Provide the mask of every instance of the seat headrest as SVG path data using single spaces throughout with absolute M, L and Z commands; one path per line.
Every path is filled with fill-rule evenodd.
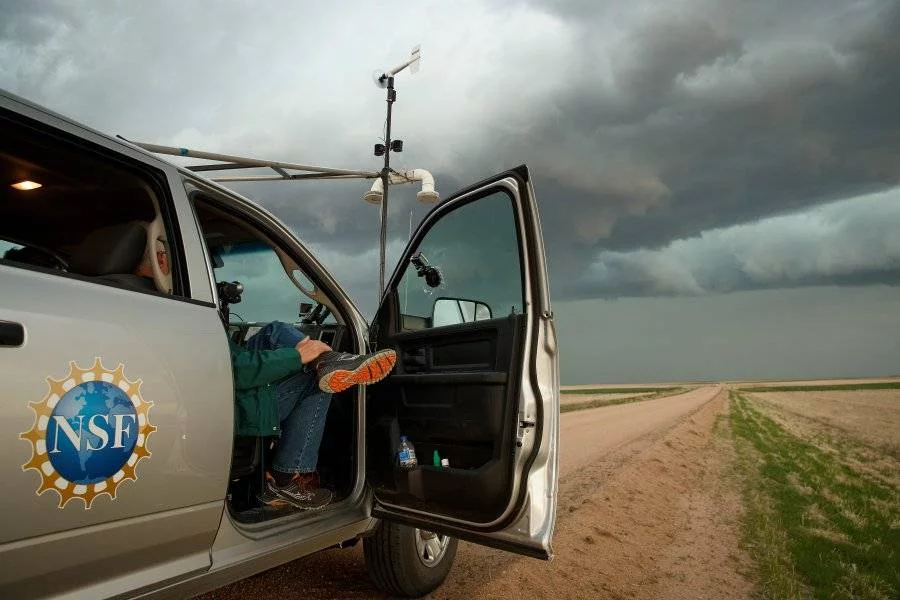
M 85 275 L 98 276 L 113 274 L 132 273 L 138 265 L 143 256 L 146 246 L 146 228 L 140 222 L 131 222 L 101 228 L 93 231 L 76 247 L 69 260 L 69 266 L 71 271 Z

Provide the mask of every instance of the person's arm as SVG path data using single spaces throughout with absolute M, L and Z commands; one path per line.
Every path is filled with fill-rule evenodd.
M 301 358 L 297 350 L 291 347 L 271 350 L 252 350 L 230 343 L 231 355 L 235 385 L 237 389 L 253 388 L 277 381 L 300 370 L 302 366 Z

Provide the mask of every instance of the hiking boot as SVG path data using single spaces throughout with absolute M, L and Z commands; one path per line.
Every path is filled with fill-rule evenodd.
M 325 489 L 307 489 L 296 476 L 286 486 L 278 486 L 272 476 L 267 472 L 265 486 L 258 498 L 260 502 L 267 506 L 274 507 L 292 506 L 301 510 L 317 510 L 326 506 L 332 501 L 332 492 Z
M 329 393 L 336 393 L 341 392 L 355 385 L 365 385 L 377 382 L 385 378 L 392 370 L 396 362 L 396 351 L 388 349 L 365 355 L 359 355 L 335 352 L 328 352 L 322 355 L 315 365 L 318 376 L 320 390 Z

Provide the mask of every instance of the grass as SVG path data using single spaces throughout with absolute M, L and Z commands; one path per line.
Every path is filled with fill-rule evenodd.
M 736 484 L 744 489 L 745 510 L 742 531 L 744 544 L 754 560 L 758 569 L 757 573 L 747 573 L 749 577 L 760 576 L 759 596 L 768 599 L 801 599 L 809 596 L 808 590 L 794 568 L 787 544 L 786 532 L 776 525 L 775 514 L 770 498 L 762 492 L 759 482 L 759 452 L 743 438 L 739 439 L 734 436 L 731 424 L 731 415 L 718 415 L 714 428 L 715 435 L 736 446 L 737 461 L 730 465 L 727 472 Z
M 842 462 L 840 453 L 826 452 L 817 445 L 790 433 L 763 412 L 758 405 L 739 392 L 732 392 L 731 423 L 744 483 L 744 493 L 747 510 L 743 531 L 744 542 L 760 567 L 760 595 L 765 598 L 876 599 L 897 598 L 900 589 L 900 488 L 854 470 Z
M 687 388 L 660 388 L 658 392 L 650 395 L 634 396 L 625 398 L 605 399 L 595 399 L 577 403 L 563 404 L 560 407 L 560 412 L 562 413 L 601 407 L 632 403 L 649 400 L 666 396 L 679 394 L 689 390 Z
M 609 394 L 616 394 L 631 393 L 635 394 L 648 393 L 654 393 L 673 390 L 682 388 L 662 387 L 629 387 L 625 388 L 604 388 L 574 389 L 562 390 L 561 393 L 568 395 L 586 395 Z
M 900 389 L 900 381 L 895 382 L 882 382 L 868 383 L 846 384 L 822 385 L 791 385 L 772 387 L 761 386 L 740 388 L 740 391 L 749 392 L 801 392 L 824 391 L 854 391 L 877 390 Z

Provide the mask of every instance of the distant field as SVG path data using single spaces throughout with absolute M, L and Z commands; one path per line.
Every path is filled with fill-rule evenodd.
M 574 411 L 636 402 L 680 394 L 688 391 L 693 388 L 679 387 L 665 387 L 663 388 L 630 388 L 627 392 L 615 391 L 606 392 L 607 388 L 600 392 L 583 392 L 571 393 L 563 392 L 560 402 L 560 412 L 564 413 Z
M 582 388 L 564 388 L 560 390 L 562 394 L 573 395 L 625 394 L 630 395 L 645 393 L 653 393 L 670 390 L 678 386 L 666 386 L 664 387 L 604 387 Z
M 870 378 L 844 378 L 809 380 L 732 380 L 727 383 L 737 387 L 764 387 L 768 388 L 775 387 L 832 387 L 846 385 L 851 385 L 855 386 L 859 385 L 880 384 L 900 384 L 900 377 L 874 377 Z
M 572 391 L 593 389 L 600 390 L 623 390 L 631 392 L 637 389 L 660 389 L 664 388 L 668 389 L 672 388 L 703 385 L 709 382 L 655 382 L 633 383 L 597 383 L 587 384 L 565 385 L 559 387 L 564 394 Z
M 758 392 L 741 391 L 791 430 L 815 431 L 815 435 L 838 434 L 847 436 L 874 449 L 900 459 L 900 389 L 869 388 L 853 390 L 829 388 L 819 391 L 778 391 L 772 387 Z
M 741 387 L 740 390 L 746 392 L 804 392 L 827 391 L 854 391 L 877 390 L 885 390 L 900 389 L 900 381 L 888 381 L 884 382 L 862 383 L 836 384 L 806 385 L 773 385 L 750 387 Z

